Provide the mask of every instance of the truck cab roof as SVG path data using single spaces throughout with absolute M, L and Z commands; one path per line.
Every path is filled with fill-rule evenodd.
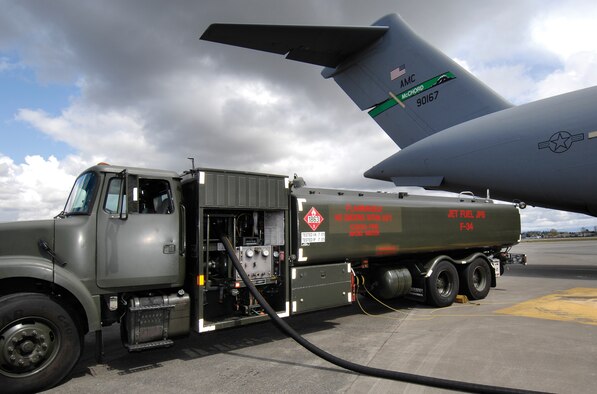
M 165 170 L 144 168 L 123 166 L 114 165 L 110 165 L 105 163 L 100 163 L 96 165 L 88 168 L 83 172 L 92 172 L 115 173 L 119 173 L 125 170 L 130 173 L 140 175 L 155 177 L 176 178 L 180 178 L 180 176 L 177 172 Z

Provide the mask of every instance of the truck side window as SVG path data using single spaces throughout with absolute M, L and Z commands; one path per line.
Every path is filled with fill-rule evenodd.
M 120 213 L 118 205 L 119 197 L 122 202 L 122 208 L 126 208 L 126 196 L 120 197 L 122 178 L 114 178 L 110 179 L 104 205 L 104 209 L 107 213 L 112 214 L 116 214 Z
M 171 192 L 169 182 L 165 180 L 147 179 L 139 179 L 139 211 L 129 213 L 140 213 L 144 214 L 148 213 L 157 214 L 169 214 L 174 212 Z M 119 198 L 122 203 L 121 209 L 126 209 L 126 195 L 120 196 L 123 179 L 115 177 L 109 180 L 104 206 L 104 210 L 110 214 L 117 214 L 121 212 L 118 206 Z
M 139 181 L 139 213 L 168 214 L 174 212 L 171 192 L 169 182 L 165 180 L 147 179 L 140 178 Z

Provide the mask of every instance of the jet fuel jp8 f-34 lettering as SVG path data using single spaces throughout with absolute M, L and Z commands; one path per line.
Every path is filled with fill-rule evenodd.
M 518 106 L 513 106 L 445 55 L 422 39 L 397 15 L 389 15 L 366 27 L 295 26 L 214 24 L 205 31 L 201 39 L 286 55 L 288 59 L 324 66 L 323 78 L 333 78 L 361 110 L 366 110 L 402 150 L 366 171 L 365 177 L 389 181 L 399 186 L 414 186 L 458 192 L 466 189 L 483 196 L 489 188 L 493 197 L 509 201 L 521 201 L 533 205 L 582 213 L 597 216 L 597 112 L 593 109 L 597 98 L 597 86 Z

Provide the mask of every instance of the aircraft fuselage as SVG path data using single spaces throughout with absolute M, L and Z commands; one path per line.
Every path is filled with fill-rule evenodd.
M 597 87 L 592 87 L 492 113 L 454 126 L 427 137 L 403 149 L 366 172 L 365 177 L 392 181 L 398 185 L 415 185 L 457 192 L 465 190 L 484 196 L 488 188 L 492 197 L 508 201 L 519 200 L 532 205 L 577 212 L 597 216 L 597 153 Z

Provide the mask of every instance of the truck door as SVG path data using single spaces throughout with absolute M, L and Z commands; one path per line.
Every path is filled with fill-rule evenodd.
M 139 286 L 151 287 L 181 285 L 183 281 L 183 261 L 179 253 L 179 213 L 175 212 L 176 202 L 172 192 L 177 190 L 170 179 L 146 178 L 121 174 L 108 179 L 103 193 L 102 206 L 98 211 L 97 232 L 97 285 L 101 288 L 109 288 Z

